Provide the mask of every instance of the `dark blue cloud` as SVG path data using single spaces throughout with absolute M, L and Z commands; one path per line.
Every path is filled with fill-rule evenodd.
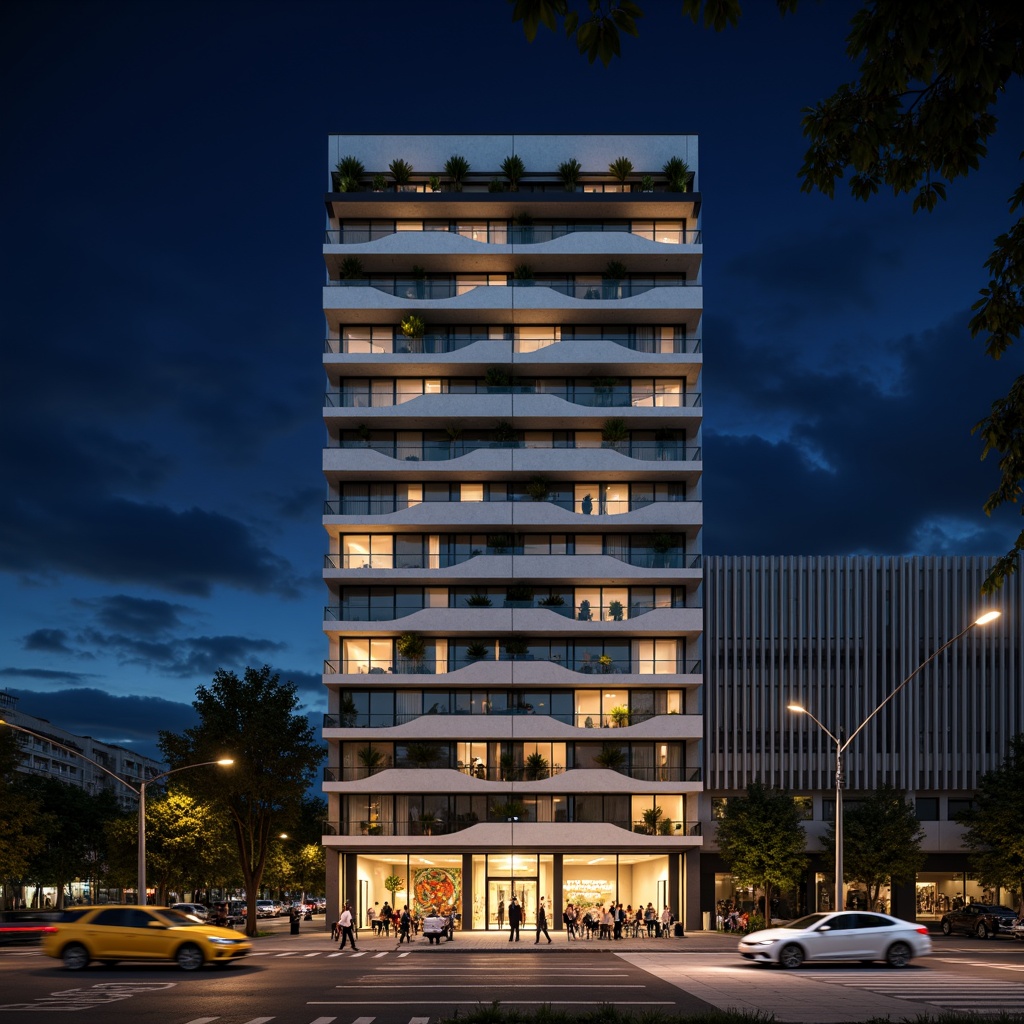
M 34 631 L 26 636 L 23 641 L 24 649 L 29 650 L 49 652 L 61 654 L 74 654 L 73 650 L 67 645 L 67 633 L 63 630 L 42 628 Z
M 98 677 L 98 673 L 80 673 L 67 670 L 53 670 L 34 667 L 23 667 L 7 666 L 0 668 L 0 676 L 10 678 L 30 679 L 40 683 L 56 683 L 65 684 L 90 681 Z

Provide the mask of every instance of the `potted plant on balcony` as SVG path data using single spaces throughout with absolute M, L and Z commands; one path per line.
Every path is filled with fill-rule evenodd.
M 466 605 L 469 607 L 492 607 L 492 601 L 489 596 L 482 594 L 474 594 L 466 597 Z
M 425 320 L 413 313 L 409 313 L 400 320 L 400 327 L 401 333 L 408 340 L 407 351 L 412 352 L 422 352 L 423 338 L 426 328 Z
M 676 545 L 676 539 L 672 534 L 666 533 L 656 533 L 651 538 L 650 545 L 652 550 L 655 554 L 653 567 L 658 568 L 666 568 L 669 564 L 669 560 L 668 555 Z
M 688 164 L 679 157 L 672 157 L 662 166 L 667 182 L 667 190 L 671 192 L 685 192 L 689 191 L 690 174 Z
M 611 656 L 603 652 L 598 658 L 598 662 L 601 672 L 605 674 L 610 673 L 613 669 L 613 660 Z
M 642 834 L 648 835 L 667 834 L 662 831 L 662 810 L 660 806 L 645 810 L 642 815 L 643 823 L 635 826 L 635 832 Z
M 539 781 L 548 778 L 550 773 L 549 768 L 549 762 L 539 752 L 535 752 L 528 755 L 524 762 L 524 781 Z
M 510 383 L 510 375 L 508 369 L 503 366 L 491 366 L 486 369 L 484 376 L 484 382 L 485 386 L 489 392 L 507 393 Z
M 368 745 L 359 749 L 357 755 L 359 761 L 362 767 L 366 769 L 366 774 L 368 777 L 374 775 L 385 766 L 385 756 L 382 751 L 368 744 Z
M 373 176 L 371 186 L 373 192 L 383 193 L 386 189 L 386 179 L 384 175 L 378 173 Z
M 504 607 L 523 608 L 529 608 L 533 607 L 534 597 L 534 589 L 528 586 L 518 584 L 508 586 L 506 592 L 506 597 L 504 603 Z
M 506 534 L 487 535 L 486 542 L 489 553 L 498 554 L 498 555 L 505 554 L 512 545 L 511 538 Z
M 588 515 L 592 514 L 593 508 L 593 500 L 591 494 L 587 492 L 584 496 L 581 502 L 581 514 Z
M 622 156 L 609 163 L 609 171 L 613 177 L 621 185 L 621 191 L 625 192 L 629 191 L 627 185 L 629 176 L 633 173 L 633 164 L 627 157 Z
M 523 211 L 516 214 L 513 219 L 514 228 L 512 238 L 513 243 L 524 244 L 532 244 L 534 241 L 533 218 L 529 213 Z
M 617 600 L 609 601 L 608 610 L 612 621 L 623 621 L 623 603 Z
M 528 641 L 523 637 L 517 636 L 513 636 L 505 639 L 502 643 L 502 652 L 512 660 L 515 660 L 528 654 Z
M 343 280 L 353 280 L 362 279 L 364 275 L 363 265 L 361 260 L 357 257 L 347 257 L 341 261 L 339 268 L 339 278 Z
M 630 430 L 625 418 L 612 418 L 604 421 L 602 428 L 602 447 L 610 448 L 621 453 L 626 450 L 630 436 Z M 595 392 L 598 386 L 595 385 Z
M 518 191 L 519 182 L 525 173 L 525 166 L 521 158 L 517 155 L 513 154 L 505 158 L 501 165 L 501 170 L 508 181 L 509 185 L 509 191 Z
M 418 671 L 419 665 L 426 653 L 426 645 L 424 637 L 420 634 L 415 632 L 408 632 L 399 636 L 396 642 L 396 650 L 399 656 L 413 663 L 414 671 Z
M 609 714 L 614 727 L 621 728 L 629 725 L 630 713 L 629 708 L 623 705 L 619 705 L 610 709 Z
M 553 594 L 542 599 L 538 602 L 539 606 L 546 607 L 564 607 L 565 601 L 561 595 Z
M 428 180 L 430 190 L 433 194 L 441 191 L 441 183 L 439 175 L 431 175 Z
M 550 486 L 546 478 L 539 476 L 535 476 L 530 479 L 526 486 L 526 491 L 530 498 L 535 502 L 542 502 L 547 501 L 550 495 Z
M 488 185 L 488 193 L 499 193 L 505 191 L 505 186 L 500 178 L 493 178 Z
M 557 169 L 559 176 L 566 191 L 574 193 L 577 189 L 582 169 L 580 163 L 574 158 L 560 164 Z
M 402 159 L 396 159 L 390 163 L 389 168 L 395 183 L 395 191 L 398 192 L 404 191 L 409 185 L 413 172 L 413 166 Z
M 481 660 L 487 657 L 489 652 L 487 645 L 478 641 L 474 641 L 466 645 L 466 656 L 468 660 L 475 661 Z M 489 605 L 489 598 L 487 600 Z
M 445 173 L 450 183 L 453 191 L 458 192 L 462 191 L 464 181 L 468 174 L 470 169 L 470 163 L 462 156 L 454 153 L 446 162 L 444 166 Z
M 640 191 L 644 193 L 654 193 L 654 180 L 650 173 L 642 176 L 640 184 Z
M 583 599 L 578 606 L 578 621 L 591 621 L 593 617 L 589 600 Z
M 628 759 L 625 751 L 619 746 L 611 744 L 603 744 L 602 749 L 594 758 L 595 764 L 599 767 L 615 771 L 622 771 L 627 765 Z
M 463 428 L 461 422 L 456 421 L 443 427 L 447 435 L 449 446 L 449 457 L 454 458 L 460 456 L 464 453 L 464 448 L 462 442 Z
M 626 266 L 619 260 L 609 261 L 603 274 L 602 295 L 603 299 L 618 299 L 622 297 L 622 283 L 628 273 Z
M 513 278 L 517 286 L 532 286 L 535 284 L 534 277 L 534 272 L 531 265 L 523 263 L 516 266 L 513 272 Z
M 333 175 L 336 192 L 351 192 L 358 191 L 361 180 L 365 173 L 364 165 L 356 158 L 350 155 L 341 158 L 336 165 L 336 170 Z
M 411 272 L 414 283 L 415 295 L 416 299 L 424 299 L 426 296 L 426 272 L 425 268 L 419 265 L 413 265 Z
M 511 800 L 493 803 L 490 808 L 490 815 L 492 820 L 503 821 L 517 820 L 525 817 L 526 808 L 523 802 L 516 800 Z
M 519 432 L 509 421 L 503 420 L 494 425 L 493 436 L 494 442 L 492 446 L 500 448 L 513 448 L 517 446 L 519 439 Z

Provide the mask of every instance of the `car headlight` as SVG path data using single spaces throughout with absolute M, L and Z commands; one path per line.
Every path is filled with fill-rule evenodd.
M 776 940 L 743 940 L 742 944 L 746 946 L 771 946 Z
M 240 940 L 226 938 L 218 936 L 206 936 L 209 942 L 215 945 L 226 946 L 235 944 Z

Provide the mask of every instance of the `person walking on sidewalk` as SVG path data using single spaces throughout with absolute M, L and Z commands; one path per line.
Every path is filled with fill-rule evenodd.
M 522 910 L 515 897 L 513 897 L 508 908 L 508 918 L 510 933 L 509 942 L 515 941 L 519 941 L 519 931 L 522 920 Z
M 549 945 L 552 941 L 548 930 L 545 904 L 543 898 L 541 898 L 537 912 L 536 927 L 536 935 L 535 944 L 539 944 L 540 937 L 543 932 Z
M 338 949 L 344 949 L 346 944 L 346 939 L 350 943 L 353 951 L 358 951 L 355 943 L 353 921 L 352 907 L 350 902 L 346 902 L 338 922 L 341 928 L 341 942 Z
M 400 946 L 404 940 L 407 944 L 411 943 L 410 930 L 411 932 L 412 920 L 408 906 L 406 906 L 400 916 L 398 945 Z

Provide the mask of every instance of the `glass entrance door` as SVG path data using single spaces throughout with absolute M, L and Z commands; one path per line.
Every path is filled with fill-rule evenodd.
M 536 928 L 536 910 L 538 903 L 538 881 L 536 877 L 520 877 L 515 879 L 507 878 L 489 878 L 487 886 L 486 928 L 491 929 L 508 928 L 508 908 L 514 894 L 523 912 L 522 928 Z

